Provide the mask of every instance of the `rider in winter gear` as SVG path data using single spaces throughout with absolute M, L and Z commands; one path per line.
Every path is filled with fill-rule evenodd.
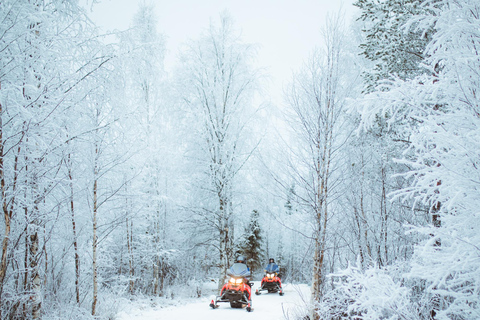
M 275 262 L 273 258 L 271 258 L 270 257 L 269 262 L 265 268 L 265 272 L 273 272 L 278 273 L 280 271 L 278 266 Z
M 261 282 L 260 289 L 257 289 L 255 293 L 258 295 L 264 290 L 270 293 L 279 292 L 280 296 L 284 295 L 282 287 L 281 279 L 279 275 L 280 270 L 278 266 L 275 262 L 273 258 L 269 258 L 269 262 L 265 268 L 265 275 Z

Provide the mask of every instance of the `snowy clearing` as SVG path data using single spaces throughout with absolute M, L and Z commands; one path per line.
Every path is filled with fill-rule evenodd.
M 252 303 L 254 310 L 249 313 L 244 309 L 232 309 L 228 303 L 221 303 L 218 309 L 213 309 L 209 307 L 211 296 L 206 296 L 195 300 L 189 299 L 184 303 L 178 300 L 178 305 L 165 307 L 166 306 L 154 306 L 138 308 L 130 308 L 119 313 L 118 320 L 130 320 L 140 319 L 144 320 L 171 319 L 191 319 L 193 315 L 196 320 L 230 319 L 228 320 L 260 319 L 264 320 L 295 319 L 295 316 L 303 313 L 310 296 L 310 288 L 306 285 L 283 284 L 285 295 L 263 293 L 260 295 L 253 294 Z M 261 282 L 256 280 L 251 292 L 253 293 Z

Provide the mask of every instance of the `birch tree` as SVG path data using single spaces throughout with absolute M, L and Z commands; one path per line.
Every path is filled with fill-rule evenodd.
M 113 103 L 112 92 L 115 92 L 113 84 L 109 79 L 113 76 L 118 76 L 112 68 L 114 64 L 113 60 L 111 49 L 104 46 L 98 53 L 99 59 L 105 63 L 105 68 L 98 70 L 95 77 L 89 80 L 92 87 L 90 95 L 85 98 L 85 124 L 88 130 L 85 134 L 85 140 L 82 144 L 83 148 L 82 156 L 86 168 L 85 191 L 86 201 L 91 221 L 91 270 L 91 287 L 92 296 L 91 313 L 94 317 L 97 313 L 100 290 L 99 276 L 106 276 L 99 273 L 101 268 L 108 268 L 101 263 L 107 259 L 103 258 L 109 247 L 99 245 L 119 225 L 116 221 L 121 220 L 122 212 L 117 209 L 116 202 L 123 201 L 127 195 L 120 195 L 119 193 L 129 181 L 133 175 L 127 172 L 130 179 L 124 179 L 123 165 L 131 155 L 129 147 L 125 148 L 121 134 L 115 125 L 120 119 L 115 110 L 117 106 Z
M 233 25 L 232 19 L 225 13 L 221 15 L 219 27 L 212 23 L 199 40 L 190 42 L 182 56 L 181 65 L 183 102 L 190 110 L 195 118 L 194 125 L 201 139 L 196 142 L 201 147 L 200 157 L 195 156 L 203 171 L 200 177 L 203 181 L 201 186 L 208 202 L 196 211 L 208 221 L 208 228 L 215 231 L 215 237 L 206 240 L 217 249 L 220 278 L 219 286 L 222 286 L 227 268 L 233 257 L 234 231 L 233 233 L 235 210 L 234 205 L 235 179 L 244 162 L 248 159 L 251 150 L 246 149 L 245 129 L 252 114 L 252 100 L 260 73 L 252 67 L 252 59 L 255 53 L 254 47 L 243 43 Z
M 44 286 L 49 284 L 47 270 L 51 268 L 47 248 L 48 234 L 54 231 L 56 215 L 52 213 L 62 206 L 61 201 L 54 196 L 61 179 L 59 174 L 65 153 L 65 146 L 68 141 L 65 124 L 73 104 L 76 89 L 99 65 L 89 60 L 75 67 L 72 59 L 80 50 L 76 40 L 85 45 L 85 38 L 79 36 L 81 29 L 88 36 L 89 25 L 81 9 L 72 1 L 59 2 L 41 1 L 4 1 L 0 3 L 1 21 L 1 42 L 0 72 L 2 119 L 1 125 L 2 199 L 5 220 L 0 269 L 0 295 L 8 292 L 8 298 L 0 298 L 1 316 L 13 317 L 21 313 L 23 317 L 40 318 L 43 310 Z M 13 280 L 22 278 L 23 286 L 17 286 Z M 18 258 L 24 261 L 22 268 L 15 262 Z M 18 239 L 14 244 L 11 239 Z
M 125 144 L 132 146 L 135 150 L 125 166 L 125 171 L 131 171 L 131 175 L 136 175 L 135 181 L 130 182 L 126 193 L 135 191 L 136 196 L 129 199 L 125 217 L 130 223 L 128 246 L 137 248 L 137 250 L 129 251 L 132 264 L 130 280 L 132 294 L 134 289 L 133 284 L 138 283 L 138 289 L 146 292 L 153 291 L 155 295 L 163 295 L 163 285 L 166 274 L 167 257 L 166 259 L 169 229 L 167 219 L 169 214 L 167 205 L 168 181 L 172 170 L 168 170 L 174 147 L 168 148 L 170 129 L 169 107 L 164 86 L 166 74 L 163 67 L 165 44 L 162 34 L 157 31 L 157 18 L 154 13 L 154 6 L 142 4 L 134 16 L 131 29 L 120 37 L 120 49 L 123 53 L 119 69 L 122 70 L 121 95 L 115 99 L 120 111 L 116 111 L 123 115 L 118 125 L 118 130 L 124 132 L 123 138 Z M 154 243 L 153 249 L 150 243 Z
M 334 214 L 332 196 L 338 188 L 339 177 L 335 172 L 342 166 L 342 160 L 338 157 L 340 149 L 348 137 L 348 127 L 344 113 L 349 90 L 352 86 L 352 81 L 345 77 L 345 49 L 342 45 L 345 36 L 339 17 L 330 19 L 323 33 L 324 46 L 323 50 L 316 50 L 301 71 L 295 75 L 287 95 L 288 104 L 293 112 L 292 119 L 292 128 L 296 138 L 292 141 L 299 147 L 291 149 L 295 159 L 291 163 L 292 178 L 295 182 L 296 189 L 295 193 L 300 199 L 303 210 L 311 222 L 312 232 L 311 238 L 314 246 L 312 292 L 312 300 L 314 304 L 320 302 L 324 290 L 326 271 L 327 248 L 331 218 Z M 319 318 L 315 307 L 312 315 L 314 320 Z

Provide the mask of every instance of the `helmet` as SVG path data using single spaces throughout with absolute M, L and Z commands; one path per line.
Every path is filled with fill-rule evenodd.
M 273 258 L 269 258 L 269 263 L 274 263 L 275 262 Z
M 242 256 L 238 256 L 237 261 L 237 263 L 245 263 L 245 258 Z

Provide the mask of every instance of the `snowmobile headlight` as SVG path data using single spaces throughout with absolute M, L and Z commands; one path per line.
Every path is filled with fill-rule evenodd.
M 267 278 L 272 279 L 276 276 L 275 275 L 274 273 L 267 273 Z
M 243 283 L 243 279 L 241 278 L 232 278 L 234 277 L 230 278 L 230 282 L 231 284 L 235 284 L 237 285 Z

